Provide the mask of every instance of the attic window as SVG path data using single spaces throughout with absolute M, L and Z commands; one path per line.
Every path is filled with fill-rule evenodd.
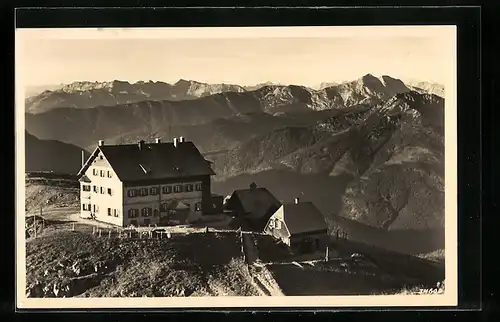
M 103 160 L 103 156 L 101 155 L 99 155 L 99 159 L 102 160 Z

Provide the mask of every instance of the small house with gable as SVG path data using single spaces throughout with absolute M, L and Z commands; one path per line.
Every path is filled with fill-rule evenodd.
M 232 211 L 241 223 L 241 229 L 248 230 L 262 233 L 269 219 L 281 205 L 281 204 L 267 188 L 259 187 L 253 182 L 247 189 L 243 189 L 235 190 L 226 201 L 225 206 L 226 210 Z
M 312 202 L 300 202 L 299 198 L 296 198 L 293 203 L 284 203 L 269 219 L 265 227 L 264 232 L 279 239 L 293 250 L 303 253 L 307 253 L 324 250 L 328 242 L 328 227 L 323 215 Z

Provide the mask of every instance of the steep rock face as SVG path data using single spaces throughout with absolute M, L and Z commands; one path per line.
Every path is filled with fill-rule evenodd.
M 195 97 L 201 97 L 226 92 L 244 92 L 246 91 L 242 86 L 230 84 L 211 84 L 203 83 L 191 80 L 186 80 L 182 79 L 173 85 L 175 86 L 180 93 L 185 93 L 188 95 Z
M 379 109 L 381 115 L 398 118 L 382 145 L 371 155 L 371 162 L 358 180 L 354 180 L 347 188 L 344 198 L 344 205 L 340 215 L 365 223 L 369 225 L 386 229 L 400 229 L 404 228 L 421 229 L 432 229 L 438 227 L 444 227 L 444 162 L 443 113 L 444 101 L 436 96 L 412 94 L 398 95 Z
M 439 96 L 443 98 L 445 97 L 445 89 L 444 85 L 436 83 L 431 82 L 421 81 L 411 80 L 413 81 L 407 81 L 408 86 L 414 91 L 416 91 L 423 94 L 433 94 Z
M 337 105 L 342 105 L 346 107 L 359 104 L 373 104 L 387 99 L 398 93 L 403 93 L 411 91 L 402 81 L 384 75 L 380 79 L 370 74 L 367 74 L 357 80 L 340 84 L 336 86 L 325 88 L 324 90 L 329 98 L 337 102 Z

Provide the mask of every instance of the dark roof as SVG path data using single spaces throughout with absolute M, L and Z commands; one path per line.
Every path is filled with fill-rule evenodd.
M 265 188 L 251 188 L 249 189 L 242 189 L 234 191 L 232 197 L 237 197 L 241 204 L 244 212 L 246 213 L 245 218 L 252 219 L 258 219 L 263 217 L 267 215 L 272 216 L 268 214 L 269 207 L 274 207 L 276 211 L 280 207 L 281 203 Z
M 179 143 L 176 148 L 171 142 L 161 143 L 143 143 L 142 148 L 139 150 L 139 144 L 113 145 L 109 145 L 99 146 L 97 150 L 103 151 L 102 152 L 119 178 L 123 181 L 135 181 L 157 179 L 175 178 L 191 176 L 211 175 L 215 174 L 210 165 L 204 158 L 194 144 L 189 141 Z M 80 172 L 81 173 L 87 169 L 83 168 Z M 92 156 L 95 158 L 96 153 Z M 86 166 L 90 165 L 89 161 Z
M 291 235 L 308 232 L 324 230 L 328 228 L 327 224 L 322 214 L 312 202 L 299 202 L 298 204 L 290 203 L 283 204 L 283 214 L 285 223 Z

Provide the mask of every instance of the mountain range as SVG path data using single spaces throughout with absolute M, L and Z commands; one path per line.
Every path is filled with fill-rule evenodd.
M 74 107 L 86 100 L 72 99 L 77 95 L 93 97 L 98 91 L 109 91 L 109 87 L 92 83 L 62 90 L 67 92 L 66 101 L 71 107 L 46 105 L 45 110 L 26 114 L 26 130 L 39 139 L 26 144 L 27 151 L 33 148 L 33 144 L 42 146 L 46 140 L 57 140 L 72 145 L 57 148 L 75 155 L 74 168 L 80 167 L 78 148 L 92 150 L 101 138 L 107 143 L 130 143 L 142 139 L 151 140 L 155 137 L 161 137 L 165 140 L 180 136 L 193 141 L 213 164 L 217 175 L 214 179 L 213 188 L 215 193 L 228 194 L 235 189 L 244 188 L 253 182 L 266 187 L 281 200 L 288 201 L 298 196 L 305 200 L 313 201 L 325 215 L 331 229 L 340 223 L 354 227 L 361 225 L 378 236 L 400 236 L 399 231 L 414 231 L 413 241 L 425 247 L 419 250 L 400 239 L 376 239 L 385 247 L 418 253 L 429 252 L 444 247 L 444 98 L 433 93 L 435 87 L 410 85 L 389 76 L 376 77 L 368 74 L 356 80 L 315 89 L 297 85 L 263 84 L 254 88 L 231 85 L 226 87 L 197 85 L 190 81 L 173 84 L 139 83 L 148 86 L 174 86 L 179 96 L 185 95 L 188 99 L 176 100 L 168 99 L 154 100 L 152 94 L 146 99 L 131 103 L 119 103 L 111 106 L 95 105 L 88 99 L 85 106 Z M 123 91 L 132 92 L 136 84 L 121 84 Z M 52 161 L 55 172 L 60 170 L 59 163 Z M 368 237 L 354 231 L 354 235 L 362 239 Z M 119 83 L 109 85 L 116 91 Z
M 51 86 L 46 90 L 38 94 L 28 96 L 25 100 L 25 111 L 34 114 L 42 113 L 57 108 L 73 108 L 84 109 L 102 106 L 110 106 L 123 105 L 145 101 L 179 101 L 192 100 L 217 94 L 231 92 L 236 93 L 251 92 L 261 99 L 271 101 L 280 98 L 285 101 L 296 100 L 302 101 L 309 100 L 313 102 L 320 108 L 330 108 L 329 102 L 339 103 L 335 100 L 358 100 L 360 95 L 368 94 L 379 98 L 393 95 L 394 93 L 403 91 L 406 85 L 399 80 L 386 76 L 378 78 L 368 74 L 356 81 L 339 84 L 332 82 L 323 82 L 315 89 L 304 86 L 292 85 L 280 85 L 269 82 L 250 86 L 242 86 L 231 84 L 210 84 L 189 80 L 182 79 L 174 84 L 153 81 L 132 83 L 116 80 L 108 82 L 95 82 L 81 81 L 59 86 Z M 413 89 L 421 91 L 431 89 L 435 92 L 439 92 L 439 85 L 421 82 L 415 84 Z M 28 88 L 26 94 L 33 94 L 36 89 Z M 359 93 L 365 89 L 373 91 L 373 93 Z M 348 98 L 350 94 L 359 96 L 358 97 Z

